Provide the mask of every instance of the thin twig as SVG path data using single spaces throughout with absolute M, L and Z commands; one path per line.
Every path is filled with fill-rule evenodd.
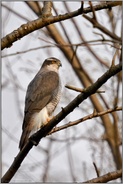
M 69 85 L 65 85 L 65 87 L 71 90 L 75 90 L 74 91 L 83 93 L 87 90 L 86 89 L 82 89 L 74 86 Z M 99 90 L 97 90 L 96 93 L 105 93 L 105 91 Z
M 94 19 L 89 17 L 90 16 L 88 16 L 84 14 L 83 17 L 85 18 L 93 24 L 93 26 L 97 28 L 107 35 L 116 40 L 120 42 L 121 44 L 122 40 L 121 37 L 118 36 L 114 33 L 113 33 L 107 29 L 107 28 L 103 26 L 98 22 Z
M 57 127 L 53 128 L 53 130 L 51 130 L 51 132 L 47 135 L 53 134 L 51 133 L 57 132 L 72 126 L 78 125 L 78 124 L 90 119 L 92 119 L 96 117 L 99 117 L 104 115 L 115 111 L 119 111 L 122 110 L 122 107 L 117 107 L 109 109 L 108 109 L 104 111 L 100 112 L 96 112 L 95 109 L 93 113 L 83 117 L 77 120 L 73 121 L 70 122 L 64 125 Z
M 3 58 L 17 55 L 18 54 L 26 54 L 24 53 L 35 51 L 40 49 L 44 49 L 52 47 L 58 47 L 62 46 L 67 47 L 77 46 L 78 47 L 86 45 L 87 43 L 91 45 L 93 45 L 95 44 L 90 44 L 92 43 L 99 42 L 103 42 L 101 43 L 96 43 L 95 45 L 97 45 L 102 44 L 100 45 L 104 44 L 102 43 L 109 45 L 116 48 L 117 49 L 121 50 L 118 45 L 117 47 L 115 44 L 115 46 L 108 43 L 104 43 L 107 42 L 117 43 L 117 41 L 109 40 L 105 39 L 105 40 L 100 39 L 96 40 L 92 40 L 88 41 L 75 44 L 59 44 L 48 41 L 42 38 L 38 38 L 48 43 L 53 44 L 51 45 L 42 46 L 34 48 L 32 48 L 27 50 L 21 51 L 17 51 L 19 52 L 3 55 L 0 57 Z
M 95 10 L 93 6 L 91 1 L 89 1 L 90 6 L 92 10 L 93 16 L 93 20 L 94 18 L 96 22 L 97 20 Z
M 93 164 L 98 178 L 100 176 L 99 171 L 95 163 L 93 161 Z

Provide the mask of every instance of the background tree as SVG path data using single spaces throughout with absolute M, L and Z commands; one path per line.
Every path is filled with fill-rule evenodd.
M 91 85 L 108 70 L 120 63 L 122 59 L 121 52 L 121 1 L 107 2 L 92 2 L 85 2 L 44 2 L 16 2 L 2 3 L 2 30 L 3 38 L 1 42 L 1 48 L 4 49 L 2 53 L 2 169 L 4 174 L 11 164 L 18 151 L 18 144 L 21 133 L 23 115 L 25 92 L 28 84 L 39 69 L 45 58 L 52 56 L 59 58 L 63 62 L 63 67 L 61 71 L 61 75 L 63 83 L 62 99 L 55 113 L 56 114 L 64 107 L 69 104 L 77 96 L 79 91 L 84 93 L 82 89 Z M 121 124 L 122 120 L 121 115 L 121 93 L 121 72 L 116 72 L 113 77 L 108 80 L 94 95 L 90 95 L 88 99 L 83 101 L 80 105 L 53 129 L 50 135 L 43 138 L 38 146 L 33 148 L 27 156 L 22 165 L 11 181 L 55 181 L 83 181 L 98 177 L 112 171 L 118 171 L 113 173 L 114 178 L 109 178 L 109 180 L 121 177 L 122 158 L 121 157 Z M 121 181 L 119 178 L 117 181 Z

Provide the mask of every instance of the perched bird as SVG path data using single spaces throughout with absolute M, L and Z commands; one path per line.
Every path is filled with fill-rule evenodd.
M 23 124 L 22 129 L 22 133 L 19 145 L 20 150 L 22 149 L 27 142 L 29 137 L 43 126 L 46 125 L 51 118 L 51 116 L 55 109 L 60 99 L 61 93 L 61 84 L 59 75 L 58 70 L 59 72 L 59 67 L 62 66 L 61 61 L 56 58 L 52 57 L 46 59 L 42 65 L 42 66 L 39 71 L 34 78 L 29 84 L 27 90 L 25 101 L 25 107 Z

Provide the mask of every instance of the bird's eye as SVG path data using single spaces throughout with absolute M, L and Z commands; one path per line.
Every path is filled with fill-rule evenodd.
M 56 63 L 54 62 L 56 61 L 52 60 L 52 64 Z

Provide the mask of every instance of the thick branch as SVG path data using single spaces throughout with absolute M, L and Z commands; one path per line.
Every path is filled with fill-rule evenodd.
M 83 13 L 88 13 L 92 11 L 90 7 L 83 9 L 81 8 L 77 10 L 70 13 L 67 13 L 63 15 L 53 16 L 44 17 L 42 16 L 39 18 L 33 21 L 31 21 L 26 24 L 21 25 L 17 30 L 15 30 L 11 33 L 7 35 L 1 39 L 1 50 L 3 50 L 5 48 L 11 47 L 14 42 L 18 40 L 32 32 L 42 28 L 50 24 L 52 24 L 61 21 L 66 20 L 71 18 L 82 14 Z M 94 6 L 95 11 L 99 10 L 104 9 L 115 6 L 120 5 L 123 3 L 119 1 L 114 1 L 116 2 L 112 2 L 104 3 Z
M 33 146 L 34 144 L 38 144 L 41 139 L 42 138 L 46 136 L 52 129 L 55 126 L 62 120 L 70 113 L 81 103 L 91 95 L 95 93 L 105 82 L 113 76 L 115 75 L 122 70 L 122 63 L 119 64 L 115 66 L 113 66 L 106 72 L 92 85 L 87 88 L 86 88 L 85 92 L 80 94 L 69 104 L 64 108 L 63 108 L 61 112 L 54 117 L 47 125 L 42 128 L 36 133 L 30 137 L 28 142 L 25 146 L 18 154 L 15 158 L 12 164 L 8 170 L 3 177 L 1 181 L 3 182 L 1 183 L 9 182 L 17 171 L 21 164 L 24 159 L 30 150 Z
M 71 18 L 79 15 L 82 14 L 82 10 L 81 8 L 76 11 L 62 15 L 54 16 L 51 15 L 51 5 L 50 3 L 50 7 L 48 2 L 46 2 L 45 1 L 44 6 L 41 17 L 35 20 L 29 22 L 20 26 L 17 30 L 15 30 L 11 33 L 7 35 L 1 39 L 1 50 L 2 50 L 7 47 L 11 47 L 14 42 L 18 40 L 32 32 L 47 26 L 47 25 L 64 20 L 69 19 Z M 47 10 L 48 8 L 48 12 Z

